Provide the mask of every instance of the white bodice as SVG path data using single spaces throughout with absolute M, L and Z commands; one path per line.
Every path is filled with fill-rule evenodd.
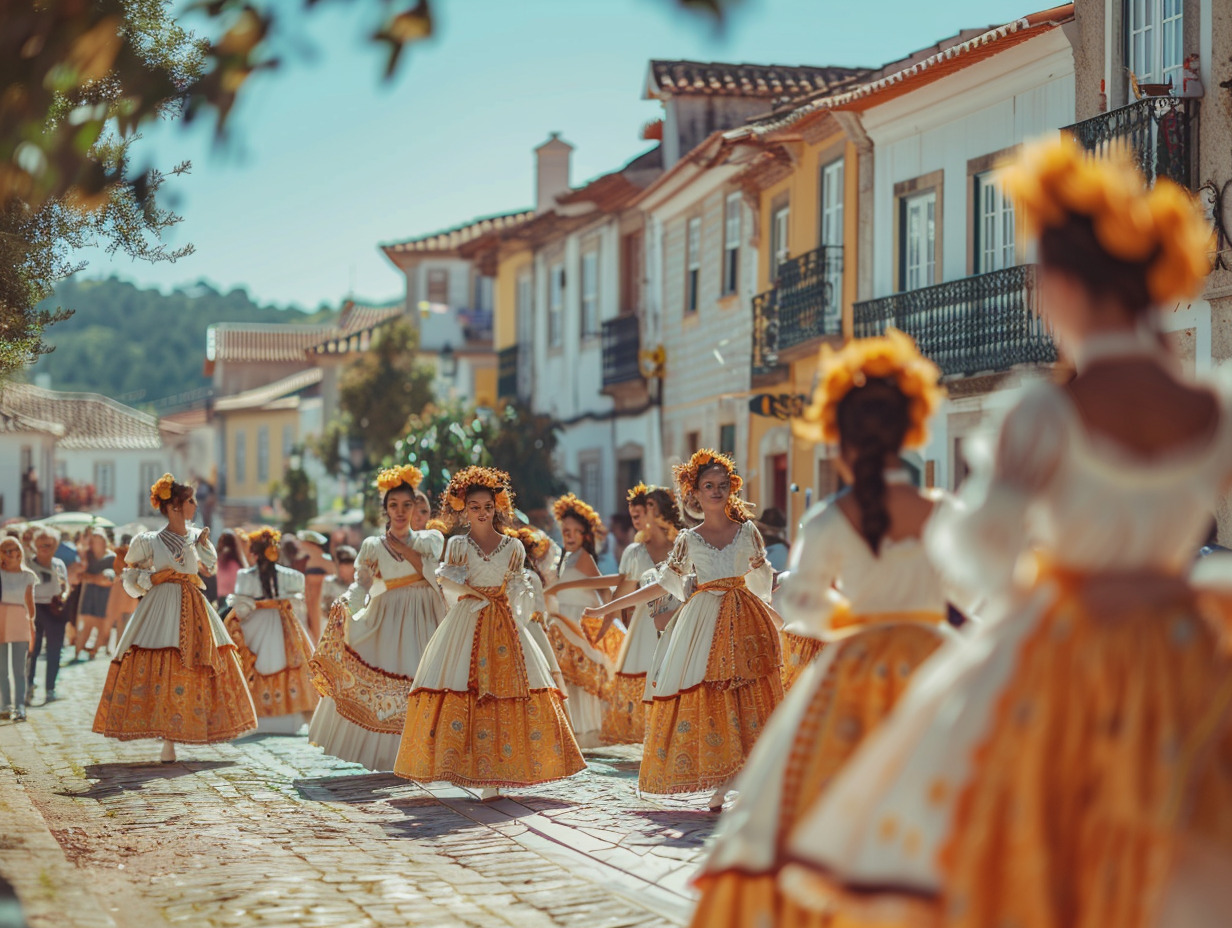
M 558 594 L 554 594 L 558 605 L 563 606 L 586 607 L 600 604 L 601 598 L 597 590 L 581 588 L 576 588 L 563 591 Z M 564 555 L 558 566 L 557 579 L 559 583 L 589 579 L 589 575 L 585 574 L 576 566 L 583 549 L 579 549 Z
M 493 552 L 486 557 L 477 544 L 467 535 L 459 535 L 450 538 L 446 547 L 445 560 L 439 571 L 440 577 L 472 587 L 489 588 L 515 584 L 520 588 L 526 583 L 522 573 L 524 557 L 524 549 L 520 543 L 508 536 L 504 536 Z
M 237 573 L 235 593 L 236 597 L 244 596 L 254 600 L 263 600 L 265 596 L 261 583 L 258 568 L 254 566 L 242 569 Z M 288 598 L 304 592 L 305 578 L 301 572 L 276 564 L 278 591 L 278 598 Z
M 133 538 L 125 558 L 127 568 L 124 573 L 125 588 L 131 595 L 139 597 L 149 592 L 152 574 L 167 569 L 186 574 L 198 574 L 202 566 L 208 571 L 214 571 L 218 556 L 210 540 L 200 541 L 200 529 L 190 528 L 188 537 L 178 553 L 155 531 L 138 533 Z
M 1065 390 L 1052 384 L 1036 384 L 1028 388 L 1004 421 L 993 458 L 964 495 L 966 504 L 948 507 L 933 518 L 927 541 L 941 563 L 959 573 L 964 584 L 991 592 L 1007 584 L 1021 555 L 1029 548 L 1067 569 L 1089 572 L 1147 569 L 1187 573 L 1207 531 L 1220 493 L 1232 479 L 1232 414 L 1224 397 L 1217 427 L 1211 435 L 1156 460 L 1144 460 L 1106 439 L 1089 434 Z
M 661 583 L 669 593 L 682 601 L 689 599 L 683 579 L 694 574 L 698 586 L 719 580 L 736 577 L 744 577 L 751 592 L 768 601 L 773 578 L 773 570 L 767 562 L 753 572 L 750 566 L 752 560 L 764 554 L 764 545 L 760 533 L 750 520 L 741 524 L 732 541 L 722 548 L 715 548 L 693 529 L 685 529 L 678 535 L 672 551 L 661 569 Z
M 627 547 L 622 555 L 619 567 L 619 574 L 639 584 L 642 577 L 647 570 L 651 570 L 657 566 L 645 545 L 639 542 L 634 542 Z
M 374 579 L 388 580 L 419 574 L 410 562 L 391 551 L 384 542 L 382 536 L 369 536 L 362 543 L 356 560 L 357 580 L 367 579 L 366 586 L 371 586 Z M 444 545 L 444 537 L 438 530 L 411 531 L 406 543 L 423 558 L 423 576 L 431 577 L 439 563 Z
M 833 588 L 848 603 L 853 616 L 925 611 L 945 614 L 947 598 L 939 575 L 921 539 L 906 538 L 897 541 L 883 539 L 877 556 L 838 505 L 822 502 L 811 508 L 802 521 L 801 531 L 793 547 L 789 575 L 776 599 L 785 623 L 811 626 L 826 619 L 834 600 L 826 594 Z

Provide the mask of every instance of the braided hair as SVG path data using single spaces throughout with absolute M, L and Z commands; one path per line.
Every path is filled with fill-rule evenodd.
M 860 532 L 875 554 L 879 554 L 880 545 L 890 526 L 890 518 L 886 502 L 887 490 L 884 475 L 887 458 L 900 452 L 911 424 L 908 399 L 893 380 L 870 377 L 864 385 L 851 389 L 838 404 L 838 427 L 841 449 L 854 455 L 851 465 L 853 476 L 852 492 L 860 514 Z
M 278 572 L 278 563 L 267 556 L 266 552 L 269 547 L 278 544 L 271 539 L 263 538 L 258 538 L 250 540 L 250 545 L 262 590 L 265 599 L 279 599 Z

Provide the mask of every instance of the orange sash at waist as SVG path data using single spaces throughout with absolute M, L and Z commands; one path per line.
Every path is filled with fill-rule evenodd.
M 290 605 L 290 601 L 286 599 L 277 598 L 275 599 L 265 599 L 255 601 L 255 608 L 260 609 L 281 609 L 284 604 Z
M 278 598 L 272 599 L 257 600 L 254 605 L 258 609 L 274 609 L 279 612 L 283 630 L 288 667 L 297 668 L 303 663 L 302 649 L 291 645 L 302 637 L 300 630 L 302 626 L 294 611 L 291 599 Z
M 462 600 L 472 599 L 481 601 L 485 601 L 490 604 L 498 604 L 498 600 L 506 596 L 506 585 L 503 584 L 497 587 L 487 587 L 465 586 L 468 592 L 459 598 Z
M 835 609 L 831 616 L 828 630 L 824 637 L 827 641 L 846 637 L 868 628 L 880 625 L 897 624 L 913 624 L 927 626 L 940 626 L 946 622 L 946 616 L 942 613 L 929 610 L 912 610 L 856 613 L 851 610 L 849 604 L 845 603 Z
M 716 591 L 727 592 L 740 589 L 747 589 L 747 584 L 743 576 L 722 578 L 700 584 L 696 587 L 695 592 L 707 592 Z
M 390 590 L 427 583 L 426 579 L 420 575 L 415 574 L 397 577 L 384 580 L 386 590 Z
M 179 640 L 179 653 L 185 668 L 190 670 L 206 665 L 216 672 L 221 672 L 223 668 L 223 659 L 214 640 L 213 628 L 210 619 L 210 607 L 201 591 L 205 585 L 199 575 L 179 572 L 168 568 L 154 573 L 151 578 L 153 584 L 175 583 L 181 585 L 181 606 Z
M 198 574 L 182 573 L 170 568 L 165 568 L 154 573 L 151 577 L 151 582 L 156 585 L 170 582 L 193 586 L 199 589 L 204 589 L 205 583 Z

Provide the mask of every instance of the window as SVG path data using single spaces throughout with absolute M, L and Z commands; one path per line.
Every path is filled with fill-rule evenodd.
M 449 305 L 449 272 L 445 269 L 428 269 L 427 274 L 426 298 L 429 303 Z
M 900 290 L 908 291 L 935 284 L 935 252 L 936 190 L 930 190 L 924 193 L 902 198 L 901 203 L 901 269 Z
M 699 450 L 701 446 L 700 431 L 690 431 L 686 433 L 686 447 L 685 451 L 686 455 L 690 456 Z
M 582 338 L 593 337 L 599 335 L 598 255 L 597 251 L 588 251 L 581 257 L 581 310 Z
M 517 281 L 515 314 L 518 341 L 528 343 L 532 340 L 531 329 L 533 322 L 533 282 L 530 272 L 519 275 Z
M 621 247 L 621 280 L 620 311 L 622 315 L 640 315 L 642 306 L 644 243 L 642 231 L 638 231 L 623 236 Z
M 844 160 L 840 158 L 823 166 L 821 170 L 821 217 L 820 244 L 827 248 L 842 248 L 844 240 Z M 825 280 L 827 289 L 823 321 L 827 332 L 841 330 L 842 301 L 842 261 L 828 258 L 826 262 Z
M 20 453 L 20 472 L 23 476 L 29 472 L 34 466 L 34 452 L 32 446 L 22 446 Z
M 772 210 L 771 225 L 770 281 L 777 281 L 779 267 L 788 257 L 790 253 L 789 238 L 789 219 L 790 209 L 789 205 L 785 204 Z
M 489 276 L 476 276 L 475 281 L 475 288 L 473 309 L 485 311 L 491 311 L 493 304 L 493 278 Z
M 158 462 L 141 462 L 139 466 L 138 495 L 139 504 L 138 512 L 145 512 L 148 505 L 149 492 L 148 488 L 158 480 L 164 470 Z
M 629 489 L 642 482 L 644 474 L 643 460 L 641 457 L 620 459 L 617 463 L 618 474 L 617 485 L 622 500 Z
M 1180 91 L 1183 59 L 1183 0 L 1126 0 L 1126 18 L 1128 67 L 1141 83 L 1172 83 L 1174 90 Z
M 741 193 L 728 194 L 725 205 L 722 294 L 727 295 L 735 293 L 738 285 L 738 271 L 741 228 Z
M 246 480 L 246 462 L 247 458 L 246 439 L 246 432 L 238 430 L 235 434 L 234 463 L 235 467 L 235 478 L 236 482 L 242 482 Z
M 720 426 L 719 449 L 720 453 L 730 456 L 734 456 L 736 449 L 736 428 L 735 424 L 725 424 Z
M 593 505 L 599 505 L 601 499 L 603 488 L 601 459 L 597 457 L 590 457 L 579 460 L 581 497 Z
M 282 432 L 281 451 L 282 456 L 285 466 L 292 455 L 294 446 L 294 430 L 292 425 L 288 424 L 283 426 Z
M 67 462 L 61 459 L 57 459 L 54 463 L 55 478 L 58 479 L 67 480 L 68 478 Z
M 113 500 L 115 496 L 115 463 L 110 461 L 94 463 L 94 484 L 97 495 L 105 500 Z
M 698 311 L 699 300 L 701 220 L 698 216 L 688 220 L 686 239 L 686 292 L 685 311 L 690 313 Z
M 1013 204 L 993 182 L 992 172 L 985 172 L 974 176 L 975 210 L 974 272 L 979 274 L 1015 266 L 1015 237 Z
M 270 435 L 268 426 L 260 426 L 257 435 L 257 482 L 262 483 L 268 482 L 269 478 Z
M 550 347 L 560 347 L 563 343 L 563 312 L 565 277 L 563 264 L 556 264 L 551 267 L 549 287 L 548 341 Z

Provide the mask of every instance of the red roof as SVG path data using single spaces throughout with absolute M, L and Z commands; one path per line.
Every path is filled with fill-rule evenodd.
M 850 83 L 870 73 L 869 69 L 863 68 L 738 64 L 681 60 L 651 60 L 645 97 L 651 99 L 682 95 L 735 96 L 773 99 L 787 97 L 798 97 L 834 89 Z
M 430 253 L 451 252 L 470 241 L 491 232 L 511 229 L 535 217 L 535 210 L 522 210 L 478 219 L 453 228 L 401 242 L 382 245 L 382 249 L 391 260 L 396 260 L 394 256 L 408 253 Z
M 23 417 L 61 425 L 65 431 L 58 445 L 66 449 L 108 449 L 125 450 L 162 448 L 157 418 L 98 394 L 53 391 L 27 384 L 9 383 L 4 386 L 0 400 L 6 411 Z
M 304 360 L 306 351 L 329 336 L 336 328 L 331 325 L 314 325 L 247 323 L 220 323 L 210 326 L 207 332 L 207 363 L 220 361 L 237 362 L 292 362 Z
M 255 388 L 216 400 L 213 406 L 214 413 L 267 408 L 274 407 L 279 401 L 295 397 L 300 393 L 319 384 L 323 380 L 324 372 L 320 367 L 314 367 L 296 373 L 270 384 Z

